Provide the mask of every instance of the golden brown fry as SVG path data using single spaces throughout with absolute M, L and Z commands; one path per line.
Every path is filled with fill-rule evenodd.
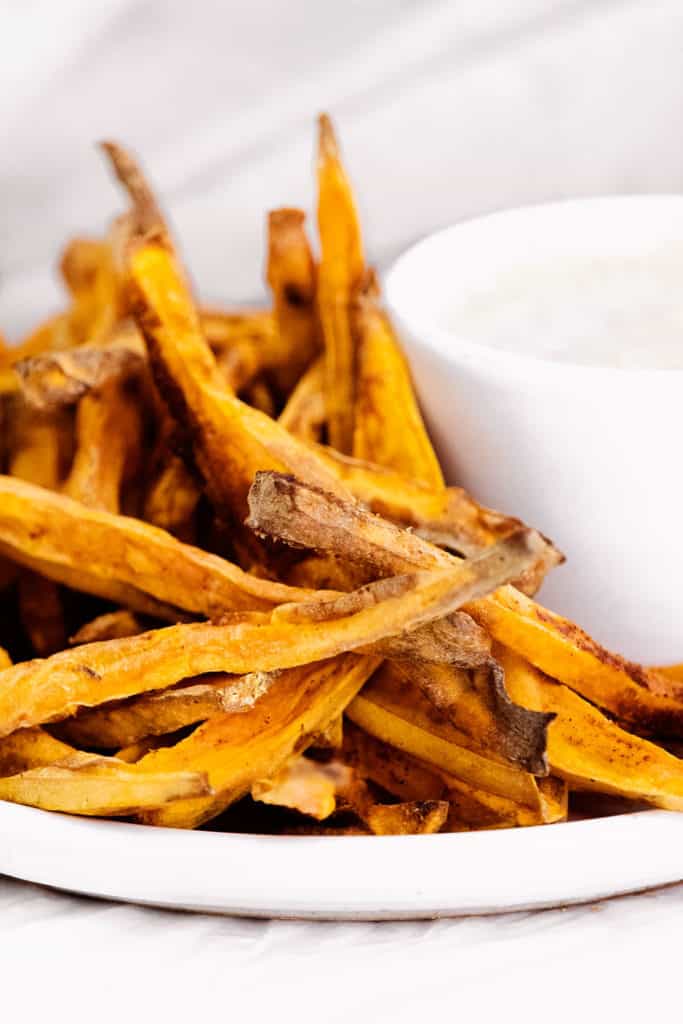
M 273 295 L 274 309 L 279 347 L 278 357 L 271 364 L 278 387 L 285 393 L 289 391 L 315 356 L 320 347 L 316 308 L 316 274 L 314 261 L 304 227 L 305 215 L 301 210 L 285 208 L 270 212 L 268 219 L 268 237 L 267 280 Z
M 89 392 L 79 401 L 76 419 L 76 450 L 70 472 L 62 488 L 64 494 L 92 508 L 115 513 L 120 512 L 120 499 L 123 482 L 138 458 L 142 432 L 142 424 L 136 397 L 127 389 L 124 381 L 113 379 L 100 388 Z
M 352 311 L 352 324 L 357 347 L 353 455 L 360 459 L 393 469 L 410 479 L 438 491 L 444 489 L 444 479 L 425 427 L 417 402 L 407 362 L 397 342 L 387 316 L 380 307 L 378 282 L 373 272 L 368 272 L 356 291 Z
M 324 360 L 318 357 L 301 377 L 291 394 L 279 418 L 279 424 L 300 440 L 311 442 L 320 442 L 326 418 L 324 391 Z
M 318 301 L 325 353 L 325 391 L 330 444 L 341 452 L 351 453 L 353 444 L 353 431 L 355 356 L 350 314 L 351 296 L 365 268 L 359 221 L 352 190 L 340 158 L 339 150 L 330 118 L 324 113 L 319 119 L 318 164 L 318 222 L 321 252 L 318 282 Z
M 11 666 L 12 665 L 12 661 L 8 653 L 4 648 L 0 647 L 0 671 Z
M 154 195 L 139 165 L 132 155 L 116 142 L 105 139 L 99 144 L 109 159 L 110 164 L 117 178 L 128 193 L 133 203 L 137 230 L 143 233 L 157 230 L 161 227 L 166 229 L 165 220 Z
M 487 597 L 469 604 L 463 609 L 500 642 L 622 720 L 664 735 L 678 736 L 683 728 L 683 702 L 680 698 L 680 684 L 655 671 L 631 663 L 605 650 L 575 625 L 534 603 L 510 585 Z M 419 566 L 433 570 L 458 560 L 422 539 L 386 521 L 286 477 L 260 473 L 250 495 L 250 523 L 253 528 L 284 540 L 366 565 L 371 576 L 413 571 Z
M 344 765 L 334 762 L 320 764 L 300 755 L 283 766 L 277 774 L 266 779 L 258 779 L 251 786 L 251 795 L 253 799 L 262 803 L 291 808 L 321 821 L 327 818 L 335 811 L 337 791 L 345 784 L 344 774 L 350 772 Z
M 52 765 L 32 769 L 0 780 L 0 800 L 29 805 L 43 809 L 92 816 L 129 816 L 162 806 L 170 802 L 200 797 L 210 792 L 205 776 L 195 772 L 159 773 L 139 772 L 135 766 L 121 762 L 121 766 L 105 765 L 79 766 L 75 767 Z
M 367 646 L 450 613 L 473 594 L 494 586 L 492 563 L 484 559 L 478 563 L 463 562 L 448 573 L 427 573 L 408 578 L 396 577 L 393 591 L 384 591 L 386 599 L 347 616 L 330 622 L 294 624 L 270 620 L 266 615 L 251 614 L 221 626 L 200 623 L 170 627 L 115 641 L 90 644 L 62 652 L 42 661 L 26 662 L 0 672 L 0 735 L 7 735 L 15 729 L 65 718 L 84 706 L 91 706 L 149 691 L 164 689 L 187 677 L 208 672 L 244 673 L 294 667 Z
M 128 610 L 121 609 L 116 611 L 102 614 L 84 625 L 69 639 L 70 645 L 75 646 L 86 643 L 123 638 L 136 635 L 144 631 L 144 627 L 136 616 Z
M 157 771 L 184 770 L 206 772 L 216 795 L 207 799 L 191 801 L 144 815 L 144 820 L 152 824 L 190 828 L 210 819 L 247 793 L 258 779 L 278 773 L 294 754 L 302 752 L 322 730 L 342 712 L 377 665 L 378 659 L 344 656 L 282 673 L 274 687 L 246 714 L 217 716 L 201 726 L 189 737 L 175 746 L 153 752 L 139 762 L 139 767 Z
M 552 770 L 566 780 L 571 787 L 621 795 L 673 810 L 683 810 L 683 761 L 653 743 L 627 732 L 602 714 L 599 710 L 565 686 L 555 682 L 514 653 L 500 649 L 498 654 L 505 668 L 509 688 L 515 699 L 528 707 L 553 712 L 556 716 L 548 731 L 548 756 Z
M 148 344 L 152 366 L 158 385 L 179 425 L 189 435 L 196 463 L 206 483 L 207 493 L 215 505 L 242 518 L 246 512 L 246 495 L 256 472 L 262 468 L 288 469 L 337 493 L 347 494 L 312 451 L 269 417 L 249 407 L 226 390 L 213 356 L 201 333 L 196 312 L 173 255 L 160 244 L 143 244 L 134 249 L 130 257 L 134 313 Z
M 147 522 L 167 531 L 182 540 L 187 540 L 191 522 L 197 505 L 201 497 L 201 493 L 196 481 L 181 459 L 169 451 L 145 497 L 143 517 Z
M 378 739 L 476 788 L 501 796 L 538 811 L 542 804 L 536 780 L 532 774 L 515 767 L 486 758 L 462 745 L 460 733 L 444 718 L 438 715 L 416 686 L 409 686 L 406 679 L 401 689 L 397 691 L 391 669 L 385 666 L 373 678 L 363 691 L 346 709 L 347 716 L 358 726 Z
M 47 410 L 74 403 L 93 388 L 101 387 L 113 378 L 125 378 L 139 371 L 144 364 L 145 356 L 144 342 L 138 332 L 133 327 L 125 327 L 113 335 L 104 345 L 85 345 L 78 348 L 34 356 L 17 361 L 14 366 L 25 401 L 35 409 Z
M 72 345 L 93 344 L 106 339 L 121 315 L 120 284 L 115 266 L 113 250 L 108 241 L 83 238 L 75 238 L 67 245 L 62 256 L 60 267 L 64 281 L 72 296 L 72 305 L 67 314 L 68 336 Z
M 213 350 L 219 352 L 230 348 L 234 343 L 248 338 L 252 340 L 255 348 L 270 351 L 270 347 L 277 343 L 273 340 L 277 331 L 271 310 L 244 307 L 227 310 L 201 306 L 198 311 L 202 332 Z M 262 366 L 268 366 L 269 359 Z
M 159 692 L 148 693 L 113 705 L 104 705 L 83 711 L 59 724 L 59 734 L 76 746 L 112 749 L 130 746 L 146 738 L 163 735 L 207 719 L 219 713 L 248 711 L 265 694 L 277 677 L 277 673 L 255 672 L 239 676 L 223 674 L 208 675 Z
M 0 476 L 0 550 L 21 564 L 26 564 L 59 581 L 116 600 L 116 588 L 111 583 L 131 587 L 167 604 L 212 617 L 233 610 L 266 608 L 284 601 L 301 600 L 311 596 L 310 591 L 294 588 L 248 574 L 223 559 L 182 543 L 160 529 L 130 517 L 120 516 L 87 507 L 66 497 L 5 476 Z M 123 599 L 120 604 L 136 608 L 135 604 Z

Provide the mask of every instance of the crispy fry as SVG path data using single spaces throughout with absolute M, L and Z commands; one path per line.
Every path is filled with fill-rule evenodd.
M 418 407 L 406 359 L 397 343 L 390 324 L 379 303 L 379 285 L 373 272 L 368 272 L 356 291 L 352 311 L 352 321 L 357 350 L 353 454 L 360 459 L 391 468 L 414 480 L 438 491 L 444 488 L 444 479 Z
M 350 453 L 353 445 L 353 425 L 355 357 L 350 317 L 350 306 L 353 290 L 363 273 L 364 259 L 359 221 L 351 187 L 343 167 L 330 118 L 324 113 L 319 119 L 318 164 L 318 222 L 321 251 L 318 285 L 319 312 L 325 349 L 325 391 L 330 443 L 341 452 Z
M 113 335 L 107 344 L 82 346 L 78 348 L 34 356 L 17 361 L 13 367 L 18 376 L 22 393 L 28 404 L 36 409 L 47 410 L 74 403 L 93 388 L 101 387 L 113 378 L 125 378 L 139 371 L 144 364 L 145 356 L 144 342 L 135 329 L 129 327 Z
M 327 471 L 313 452 L 267 416 L 247 406 L 225 389 L 211 351 L 202 336 L 191 298 L 170 252 L 158 244 L 143 244 L 131 253 L 130 270 L 134 288 L 133 310 L 149 347 L 152 365 L 158 384 L 180 426 L 189 432 L 196 463 L 205 481 L 209 497 L 218 508 L 225 508 L 242 518 L 246 511 L 246 496 L 255 472 L 266 467 L 292 470 L 336 493 L 347 493 Z
M 491 577 L 491 563 L 485 560 L 478 564 L 465 562 L 449 573 L 420 574 L 410 578 L 395 578 L 395 586 L 382 601 L 333 622 L 294 624 L 269 620 L 267 615 L 253 615 L 219 626 L 201 623 L 164 628 L 134 637 L 85 645 L 61 652 L 43 661 L 26 662 L 0 672 L 0 737 L 15 729 L 65 718 L 84 706 L 91 706 L 170 686 L 182 679 L 207 672 L 226 672 L 234 674 L 294 667 L 366 646 L 448 614 L 474 593 L 496 584 Z
M 317 358 L 302 376 L 293 390 L 279 418 L 279 424 L 298 439 L 310 442 L 320 442 L 326 419 L 324 392 L 324 362 L 322 358 Z
M 145 497 L 143 517 L 146 521 L 165 530 L 183 540 L 187 540 L 189 525 L 201 496 L 200 490 L 194 478 L 180 458 L 169 452 Z
M 346 709 L 346 714 L 353 722 L 378 739 L 481 790 L 505 797 L 515 802 L 539 811 L 542 803 L 536 780 L 533 775 L 518 768 L 488 759 L 462 745 L 460 733 L 443 717 L 438 715 L 416 687 L 405 680 L 401 689 L 397 692 L 391 670 L 385 666 L 373 678 L 363 691 Z
M 69 640 L 71 646 L 105 640 L 120 639 L 138 634 L 144 631 L 143 625 L 133 613 L 124 609 L 102 614 L 81 627 Z
M 77 746 L 113 749 L 129 746 L 149 737 L 163 735 L 207 719 L 219 713 L 248 711 L 267 692 L 276 677 L 276 673 L 254 672 L 241 676 L 221 674 L 208 675 L 159 692 L 148 693 L 114 705 L 106 705 L 83 711 L 59 724 L 60 735 Z
M 248 714 L 216 716 L 176 746 L 157 751 L 142 759 L 138 766 L 156 771 L 167 770 L 206 771 L 216 797 L 190 802 L 144 816 L 146 822 L 176 827 L 193 827 L 213 817 L 249 791 L 254 783 L 265 775 L 277 773 L 295 753 L 301 753 L 317 734 L 341 713 L 377 665 L 378 660 L 345 655 L 339 658 L 282 673 L 276 685 Z
M 572 788 L 594 790 L 646 801 L 657 806 L 673 810 L 683 810 L 683 761 L 645 739 L 632 735 L 607 718 L 596 708 L 567 687 L 552 680 L 516 654 L 501 649 L 498 653 L 506 672 L 510 691 L 519 702 L 534 709 L 554 712 L 556 716 L 548 731 L 548 756 L 553 771 L 568 781 Z
M 464 609 L 497 640 L 622 720 L 664 735 L 679 735 L 683 726 L 683 701 L 679 699 L 680 685 L 658 672 L 638 666 L 602 648 L 575 625 L 534 603 L 509 585 L 486 598 L 468 604 Z M 253 528 L 278 538 L 364 564 L 373 576 L 414 570 L 418 567 L 433 569 L 457 562 L 453 557 L 411 533 L 402 530 L 388 522 L 288 478 L 271 474 L 259 474 L 250 495 L 250 523 Z
M 138 456 L 142 430 L 142 424 L 135 396 L 126 389 L 124 382 L 113 378 L 100 388 L 89 392 L 79 402 L 76 419 L 76 451 L 70 472 L 63 486 L 64 494 L 92 508 L 115 513 L 119 513 L 121 490 L 124 480 Z
M 107 156 L 115 175 L 128 193 L 133 203 L 138 230 L 144 233 L 156 230 L 160 227 L 166 228 L 165 220 L 154 195 L 140 167 L 133 157 L 119 144 L 110 140 L 104 140 L 99 144 Z
M 144 773 L 116 759 L 81 752 L 53 737 L 40 728 L 22 730 L 0 741 L 0 799 L 47 809 L 86 815 L 128 815 L 162 805 L 169 801 L 210 793 L 205 775 L 190 772 Z
M 279 389 L 287 393 L 314 358 L 319 346 L 316 306 L 316 280 L 315 265 L 304 227 L 305 215 L 301 210 L 285 208 L 272 211 L 268 217 L 268 241 L 267 280 L 273 295 L 274 308 L 280 352 L 271 364 Z
M 93 509 L 71 499 L 5 476 L 0 476 L 0 549 L 19 563 L 28 565 L 61 582 L 74 582 L 78 588 L 116 600 L 116 588 L 111 583 L 135 588 L 166 604 L 210 616 L 233 610 L 266 608 L 283 601 L 301 600 L 311 596 L 309 592 L 250 575 L 225 560 L 180 542 L 164 531 L 135 519 Z M 129 601 L 118 602 L 128 607 Z

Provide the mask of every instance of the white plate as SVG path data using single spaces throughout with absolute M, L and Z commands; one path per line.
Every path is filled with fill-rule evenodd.
M 683 880 L 683 815 L 661 811 L 648 811 L 601 819 L 512 830 L 412 837 L 275 837 L 162 829 L 117 822 L 72 817 L 0 802 L 0 873 L 91 896 L 173 908 L 260 917 L 367 920 L 380 919 L 412 919 L 521 910 L 584 902 Z

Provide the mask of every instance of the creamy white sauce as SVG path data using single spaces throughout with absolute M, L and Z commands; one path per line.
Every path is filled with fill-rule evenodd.
M 525 267 L 499 275 L 493 284 L 470 292 L 448 316 L 449 328 L 460 336 L 501 349 L 514 351 L 553 361 L 622 368 L 683 368 L 683 247 L 669 245 L 637 255 L 555 262 L 549 267 Z

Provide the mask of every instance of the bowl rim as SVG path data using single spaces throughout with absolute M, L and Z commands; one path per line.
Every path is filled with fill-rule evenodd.
M 645 380 L 659 383 L 672 378 L 679 382 L 683 376 L 683 367 L 650 367 L 608 366 L 580 363 L 569 360 L 552 360 L 542 355 L 500 348 L 440 325 L 431 312 L 419 310 L 419 304 L 405 303 L 412 264 L 433 260 L 432 250 L 453 238 L 458 238 L 463 229 L 523 217 L 527 214 L 549 213 L 587 207 L 668 205 L 675 204 L 683 211 L 683 194 L 662 192 L 658 193 L 611 193 L 572 197 L 499 209 L 463 219 L 421 237 L 397 257 L 384 275 L 384 290 L 387 306 L 392 316 L 409 331 L 411 344 L 450 363 L 461 361 L 497 366 L 509 373 L 602 379 L 608 377 L 617 382 L 629 383 Z M 455 338 L 459 344 L 453 352 Z

